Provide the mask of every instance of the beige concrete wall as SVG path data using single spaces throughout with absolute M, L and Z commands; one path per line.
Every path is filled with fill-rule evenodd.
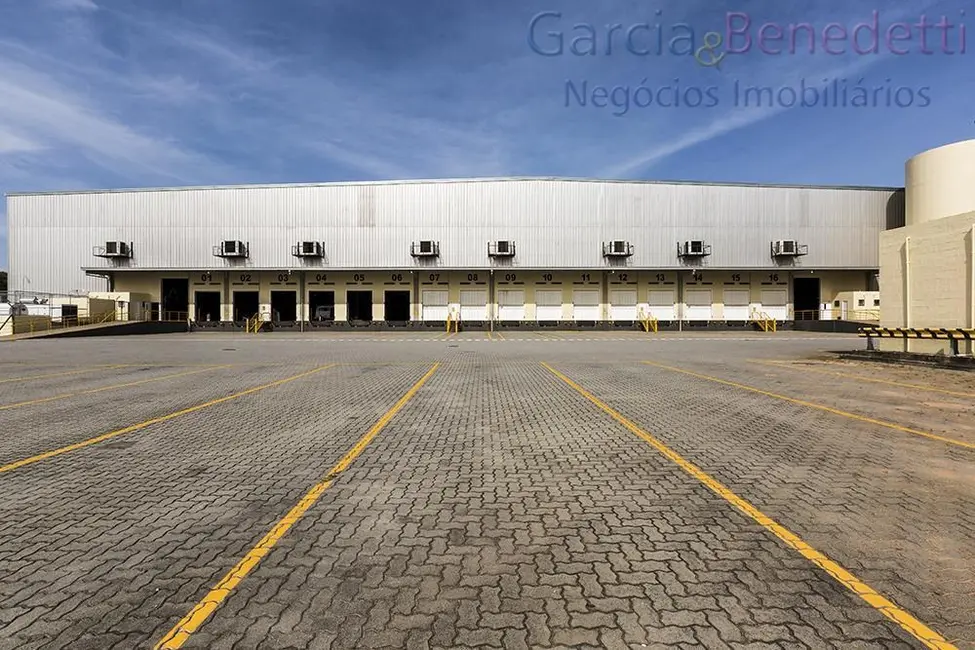
M 109 300 L 116 304 L 116 320 L 122 321 L 127 320 L 143 320 L 149 317 L 148 310 L 144 308 L 144 304 L 152 302 L 152 297 L 148 294 L 143 294 L 117 291 L 115 292 L 89 292 L 89 298 Z
M 975 328 L 975 262 L 973 258 L 973 229 L 975 225 L 975 211 L 921 223 L 883 233 L 881 237 L 881 327 L 928 327 Z M 908 344 L 901 342 L 884 342 L 884 349 L 907 349 L 919 352 L 947 350 L 947 344 L 930 341 L 913 341 Z
M 906 181 L 905 187 L 906 215 L 905 225 L 909 226 L 964 213 L 975 211 L 975 140 L 966 140 L 926 151 L 910 159 L 905 165 Z
M 147 295 L 150 302 L 159 302 L 161 299 L 161 282 L 162 274 L 147 272 L 134 272 L 132 273 L 120 273 L 116 274 L 115 291 L 121 293 L 127 293 Z
M 830 317 L 836 319 L 842 319 L 858 321 L 879 321 L 880 307 L 880 291 L 844 291 L 835 294 L 829 308 Z

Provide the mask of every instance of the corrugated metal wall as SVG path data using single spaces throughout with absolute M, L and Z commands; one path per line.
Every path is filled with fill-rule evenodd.
M 12 288 L 55 291 L 103 288 L 104 282 L 85 278 L 81 267 L 116 268 L 116 263 L 93 256 L 92 248 L 111 240 L 133 242 L 135 255 L 122 268 L 214 270 L 241 264 L 214 257 L 212 250 L 222 239 L 249 242 L 250 256 L 243 267 L 274 269 L 300 268 L 304 263 L 291 255 L 291 246 L 302 240 L 326 241 L 327 260 L 309 263 L 335 269 L 405 269 L 428 264 L 443 268 L 474 269 L 495 266 L 543 269 L 594 269 L 611 267 L 602 254 L 602 242 L 621 239 L 632 242 L 635 254 L 624 263 L 631 268 L 665 269 L 681 267 L 676 242 L 701 238 L 713 247 L 704 268 L 781 269 L 770 257 L 770 241 L 791 238 L 809 246 L 809 254 L 795 261 L 800 268 L 878 269 L 879 232 L 903 224 L 903 193 L 893 190 L 769 187 L 724 185 L 504 179 L 491 180 L 181 189 L 10 195 L 8 204 Z M 436 261 L 418 261 L 410 256 L 410 243 L 423 239 L 439 240 L 441 255 Z M 517 253 L 513 259 L 493 263 L 486 253 L 489 240 L 515 240 Z

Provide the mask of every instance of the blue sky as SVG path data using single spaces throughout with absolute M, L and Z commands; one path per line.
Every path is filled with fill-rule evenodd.
M 975 136 L 975 8 L 966 17 L 962 0 L 865 3 L 846 0 L 809 0 L 800 5 L 769 0 L 594 1 L 352 0 L 32 0 L 1 0 L 0 19 L 0 190 L 11 191 L 182 185 L 520 175 L 827 184 L 901 185 L 904 159 L 928 148 Z M 774 55 L 758 51 L 757 32 L 761 23 L 825 25 L 871 23 L 873 10 L 879 10 L 879 54 L 830 55 L 822 50 Z M 627 50 L 627 30 L 638 24 L 660 25 L 665 40 L 692 32 L 699 48 L 707 31 L 724 32 L 727 11 L 747 13 L 751 22 L 752 50 L 726 56 L 717 68 L 683 55 L 687 40 L 674 42 L 673 53 L 639 55 Z M 859 82 L 881 89 L 879 106 L 807 107 L 736 105 L 734 87 L 798 88 L 843 79 L 850 94 Z M 940 32 L 930 31 L 929 54 L 920 52 L 919 29 L 893 45 L 908 55 L 890 54 L 884 32 L 896 21 L 917 22 L 923 13 L 932 24 L 943 15 L 968 27 L 968 53 L 943 54 Z M 711 92 L 709 104 L 695 108 L 658 105 L 667 85 L 680 85 L 682 93 Z M 548 10 L 562 13 L 561 19 L 548 18 L 535 29 L 537 49 L 550 50 L 557 42 L 547 32 L 563 32 L 563 55 L 547 56 L 534 52 L 529 38 L 532 18 Z M 595 26 L 599 52 L 594 56 L 571 53 L 577 22 Z M 651 31 L 635 28 L 630 49 L 644 52 Z M 7 263 L 6 218 L 0 214 L 0 269 Z M 885 92 L 898 90 L 913 105 L 886 107 Z M 593 88 L 617 89 L 611 99 L 593 104 Z M 618 24 L 612 52 L 606 54 L 607 25 Z M 651 105 L 633 91 L 642 84 L 654 92 Z M 957 50 L 958 28 L 949 37 L 949 49 Z M 870 32 L 861 33 L 861 48 L 870 47 Z M 743 37 L 722 46 L 741 50 Z M 589 94 L 583 107 L 578 99 L 584 85 Z

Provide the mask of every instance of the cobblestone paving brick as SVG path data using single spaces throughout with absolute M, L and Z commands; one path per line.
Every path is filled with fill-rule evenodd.
M 152 382 L 111 391 L 105 391 L 0 411 L 0 424 L 7 432 L 0 440 L 0 465 L 88 439 L 98 435 L 181 410 L 294 375 L 312 368 L 306 365 L 300 368 L 281 366 L 268 367 L 252 366 L 216 370 Z M 32 387 L 32 393 L 10 400 L 0 388 L 0 400 L 6 403 L 43 398 L 110 384 L 137 381 L 133 376 L 144 376 L 136 372 L 127 372 L 124 379 L 91 384 L 80 380 L 74 389 L 63 384 L 55 388 L 45 385 Z M 171 368 L 163 369 L 151 367 L 144 378 L 158 377 L 175 372 Z
M 769 392 L 810 401 L 856 414 L 896 423 L 903 426 L 975 444 L 975 389 L 971 388 L 975 373 L 970 372 L 960 373 L 947 371 L 951 374 L 961 374 L 966 382 L 958 381 L 958 390 L 967 385 L 970 396 L 960 396 L 918 390 L 903 386 L 862 381 L 849 377 L 822 374 L 817 372 L 803 372 L 802 366 L 781 366 L 707 358 L 677 359 L 671 354 L 650 354 L 646 358 L 691 371 L 739 383 Z M 871 378 L 882 379 L 889 373 L 884 365 L 879 365 L 871 372 Z M 938 382 L 947 390 L 951 390 L 949 382 Z
M 0 649 L 147 647 L 150 632 L 184 613 L 180 606 L 209 585 L 215 572 L 226 571 L 353 443 L 424 372 L 422 366 L 329 369 L 313 376 L 154 426 L 114 440 L 0 475 Z M 268 381 L 281 374 L 277 371 L 250 379 Z M 44 425 L 66 423 L 43 419 Z
M 329 362 L 354 363 L 0 475 L 0 648 L 148 648 L 197 602 L 435 360 L 446 364 L 188 643 L 189 648 L 368 648 L 917 647 L 902 631 L 686 475 L 538 365 L 541 359 L 553 364 L 933 627 L 971 648 L 972 544 L 971 457 L 924 440 L 638 364 L 644 357 L 757 385 L 768 374 L 734 375 L 747 359 L 795 357 L 863 344 L 847 338 L 779 336 L 766 342 L 701 332 L 695 340 L 560 341 L 295 342 L 278 335 L 191 335 L 23 342 L 3 348 L 0 372 L 41 374 L 52 357 L 71 370 L 107 358 L 152 365 L 238 363 L 234 369 L 154 383 L 0 413 L 0 450 L 45 450 L 105 430 L 114 410 L 122 426 L 256 385 Z M 784 375 L 775 392 L 812 391 L 830 399 L 844 397 L 839 378 L 814 385 Z M 22 394 L 42 397 L 58 392 L 63 379 L 35 381 Z M 77 385 L 108 385 L 95 373 L 78 375 Z M 905 398 L 893 393 L 875 401 L 876 409 Z M 179 371 L 153 367 L 135 375 Z
M 499 362 L 466 351 L 439 372 L 304 519 L 290 532 L 186 646 L 194 648 L 447 648 L 834 647 L 890 648 L 914 647 L 901 630 L 743 516 L 534 363 Z
M 975 477 L 973 451 L 823 412 L 650 366 L 609 369 L 602 365 L 560 366 L 570 376 L 736 491 L 922 620 L 967 647 L 975 647 Z M 854 381 L 833 377 L 816 392 L 811 379 L 800 377 L 783 386 L 762 386 L 819 401 L 834 400 Z M 714 367 L 716 363 L 699 360 L 682 367 L 759 386 L 756 371 L 744 366 Z M 899 400 L 911 400 L 911 394 L 902 392 Z M 783 383 L 792 381 L 789 375 L 778 375 Z
M 202 370 L 204 366 L 196 367 L 172 366 L 132 366 L 109 368 L 92 368 L 84 372 L 84 366 L 71 366 L 60 372 L 53 368 L 32 367 L 27 370 L 9 370 L 9 364 L 0 364 L 0 406 L 53 396 L 132 382 L 179 373 Z

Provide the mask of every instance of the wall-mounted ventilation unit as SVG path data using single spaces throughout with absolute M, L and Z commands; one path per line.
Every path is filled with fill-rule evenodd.
M 119 259 L 127 258 L 131 258 L 133 254 L 133 248 L 132 243 L 128 243 L 120 241 L 109 241 L 103 246 L 93 248 L 93 254 L 99 257 Z
M 247 258 L 249 255 L 249 245 L 244 242 L 232 240 L 222 241 L 219 245 L 214 247 L 213 253 L 215 256 L 229 258 Z
M 498 240 L 489 243 L 488 254 L 492 257 L 513 257 L 515 254 L 515 245 L 514 241 L 506 240 Z
M 633 255 L 633 247 L 629 242 L 622 240 L 615 240 L 613 241 L 605 242 L 603 245 L 603 255 L 607 257 L 628 257 Z
M 439 242 L 428 240 L 422 240 L 418 242 L 413 242 L 411 246 L 411 255 L 415 257 L 439 257 L 440 251 Z
M 807 254 L 808 248 L 806 245 L 800 245 L 796 240 L 780 240 L 771 242 L 771 253 L 773 257 L 793 257 Z
M 711 246 L 700 240 L 690 240 L 682 243 L 678 243 L 678 257 L 703 257 L 711 254 Z
M 324 257 L 324 243 L 315 241 L 303 241 L 292 247 L 292 254 L 297 257 Z

